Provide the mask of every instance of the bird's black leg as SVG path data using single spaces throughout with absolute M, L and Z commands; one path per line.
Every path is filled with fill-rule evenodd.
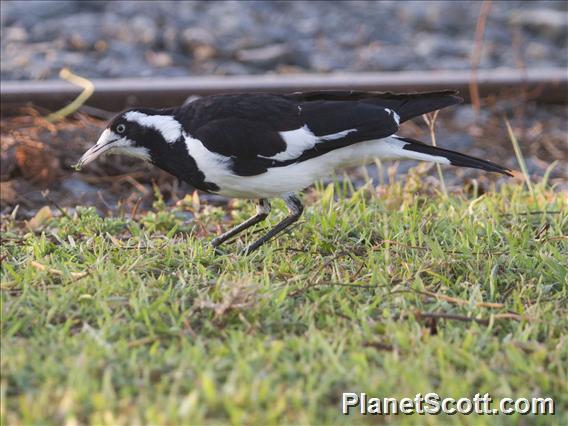
M 224 242 L 230 238 L 236 235 L 246 229 L 262 221 L 267 217 L 270 212 L 271 207 L 269 201 L 266 199 L 260 199 L 258 202 L 256 215 L 248 219 L 235 227 L 213 239 L 212 242 L 213 247 L 217 247 Z
M 285 197 L 284 199 L 291 214 L 288 216 L 268 231 L 268 233 L 249 245 L 244 251 L 243 254 L 250 254 L 263 244 L 282 231 L 299 219 L 303 211 L 303 205 L 296 195 L 292 194 Z

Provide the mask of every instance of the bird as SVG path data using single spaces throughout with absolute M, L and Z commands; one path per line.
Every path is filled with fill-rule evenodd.
M 234 93 L 206 96 L 187 102 L 181 106 L 161 109 L 135 108 L 124 111 L 112 118 L 94 146 L 87 150 L 76 165 L 77 170 L 107 153 L 117 153 L 140 158 L 151 163 L 200 190 L 228 197 L 256 200 L 256 214 L 237 226 L 214 238 L 211 243 L 216 250 L 224 242 L 267 218 L 271 210 L 270 199 L 282 198 L 289 211 L 288 215 L 265 234 L 244 248 L 244 254 L 250 254 L 301 217 L 304 207 L 298 194 L 313 183 L 331 175 L 340 168 L 369 163 L 377 159 L 410 159 L 484 170 L 512 176 L 511 170 L 492 162 L 428 144 L 415 139 L 397 135 L 400 125 L 410 119 L 460 103 L 464 100 L 454 90 L 408 93 L 330 90 L 286 93 Z

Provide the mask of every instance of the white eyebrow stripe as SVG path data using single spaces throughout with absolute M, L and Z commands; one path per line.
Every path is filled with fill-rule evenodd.
M 126 120 L 140 124 L 141 126 L 150 127 L 160 132 L 166 141 L 171 144 L 178 140 L 182 134 L 182 126 L 173 116 L 165 115 L 149 115 L 136 111 L 128 111 L 125 115 Z

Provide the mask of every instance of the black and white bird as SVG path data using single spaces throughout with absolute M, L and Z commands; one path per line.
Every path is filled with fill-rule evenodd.
M 78 167 L 88 164 L 104 153 L 114 152 L 141 158 L 204 191 L 230 197 L 254 199 L 258 202 L 256 215 L 214 239 L 211 244 L 216 247 L 230 238 L 266 218 L 270 211 L 270 199 L 283 197 L 290 212 L 288 216 L 244 250 L 248 254 L 299 219 L 304 207 L 296 194 L 318 180 L 330 175 L 338 168 L 368 163 L 376 159 L 412 159 L 486 170 L 511 176 L 510 170 L 494 163 L 396 135 L 400 125 L 409 119 L 462 102 L 455 91 L 402 94 L 350 91 L 315 91 L 286 94 L 232 94 L 203 97 L 178 108 L 158 109 L 132 109 L 119 114 L 111 120 L 95 145 L 79 159 Z

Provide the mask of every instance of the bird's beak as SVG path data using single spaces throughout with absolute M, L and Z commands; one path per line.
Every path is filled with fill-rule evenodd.
M 74 166 L 76 170 L 80 170 L 84 166 L 94 161 L 104 153 L 116 146 L 116 144 L 120 139 L 119 137 L 108 129 L 104 130 L 96 144 L 86 151 L 75 166 Z

